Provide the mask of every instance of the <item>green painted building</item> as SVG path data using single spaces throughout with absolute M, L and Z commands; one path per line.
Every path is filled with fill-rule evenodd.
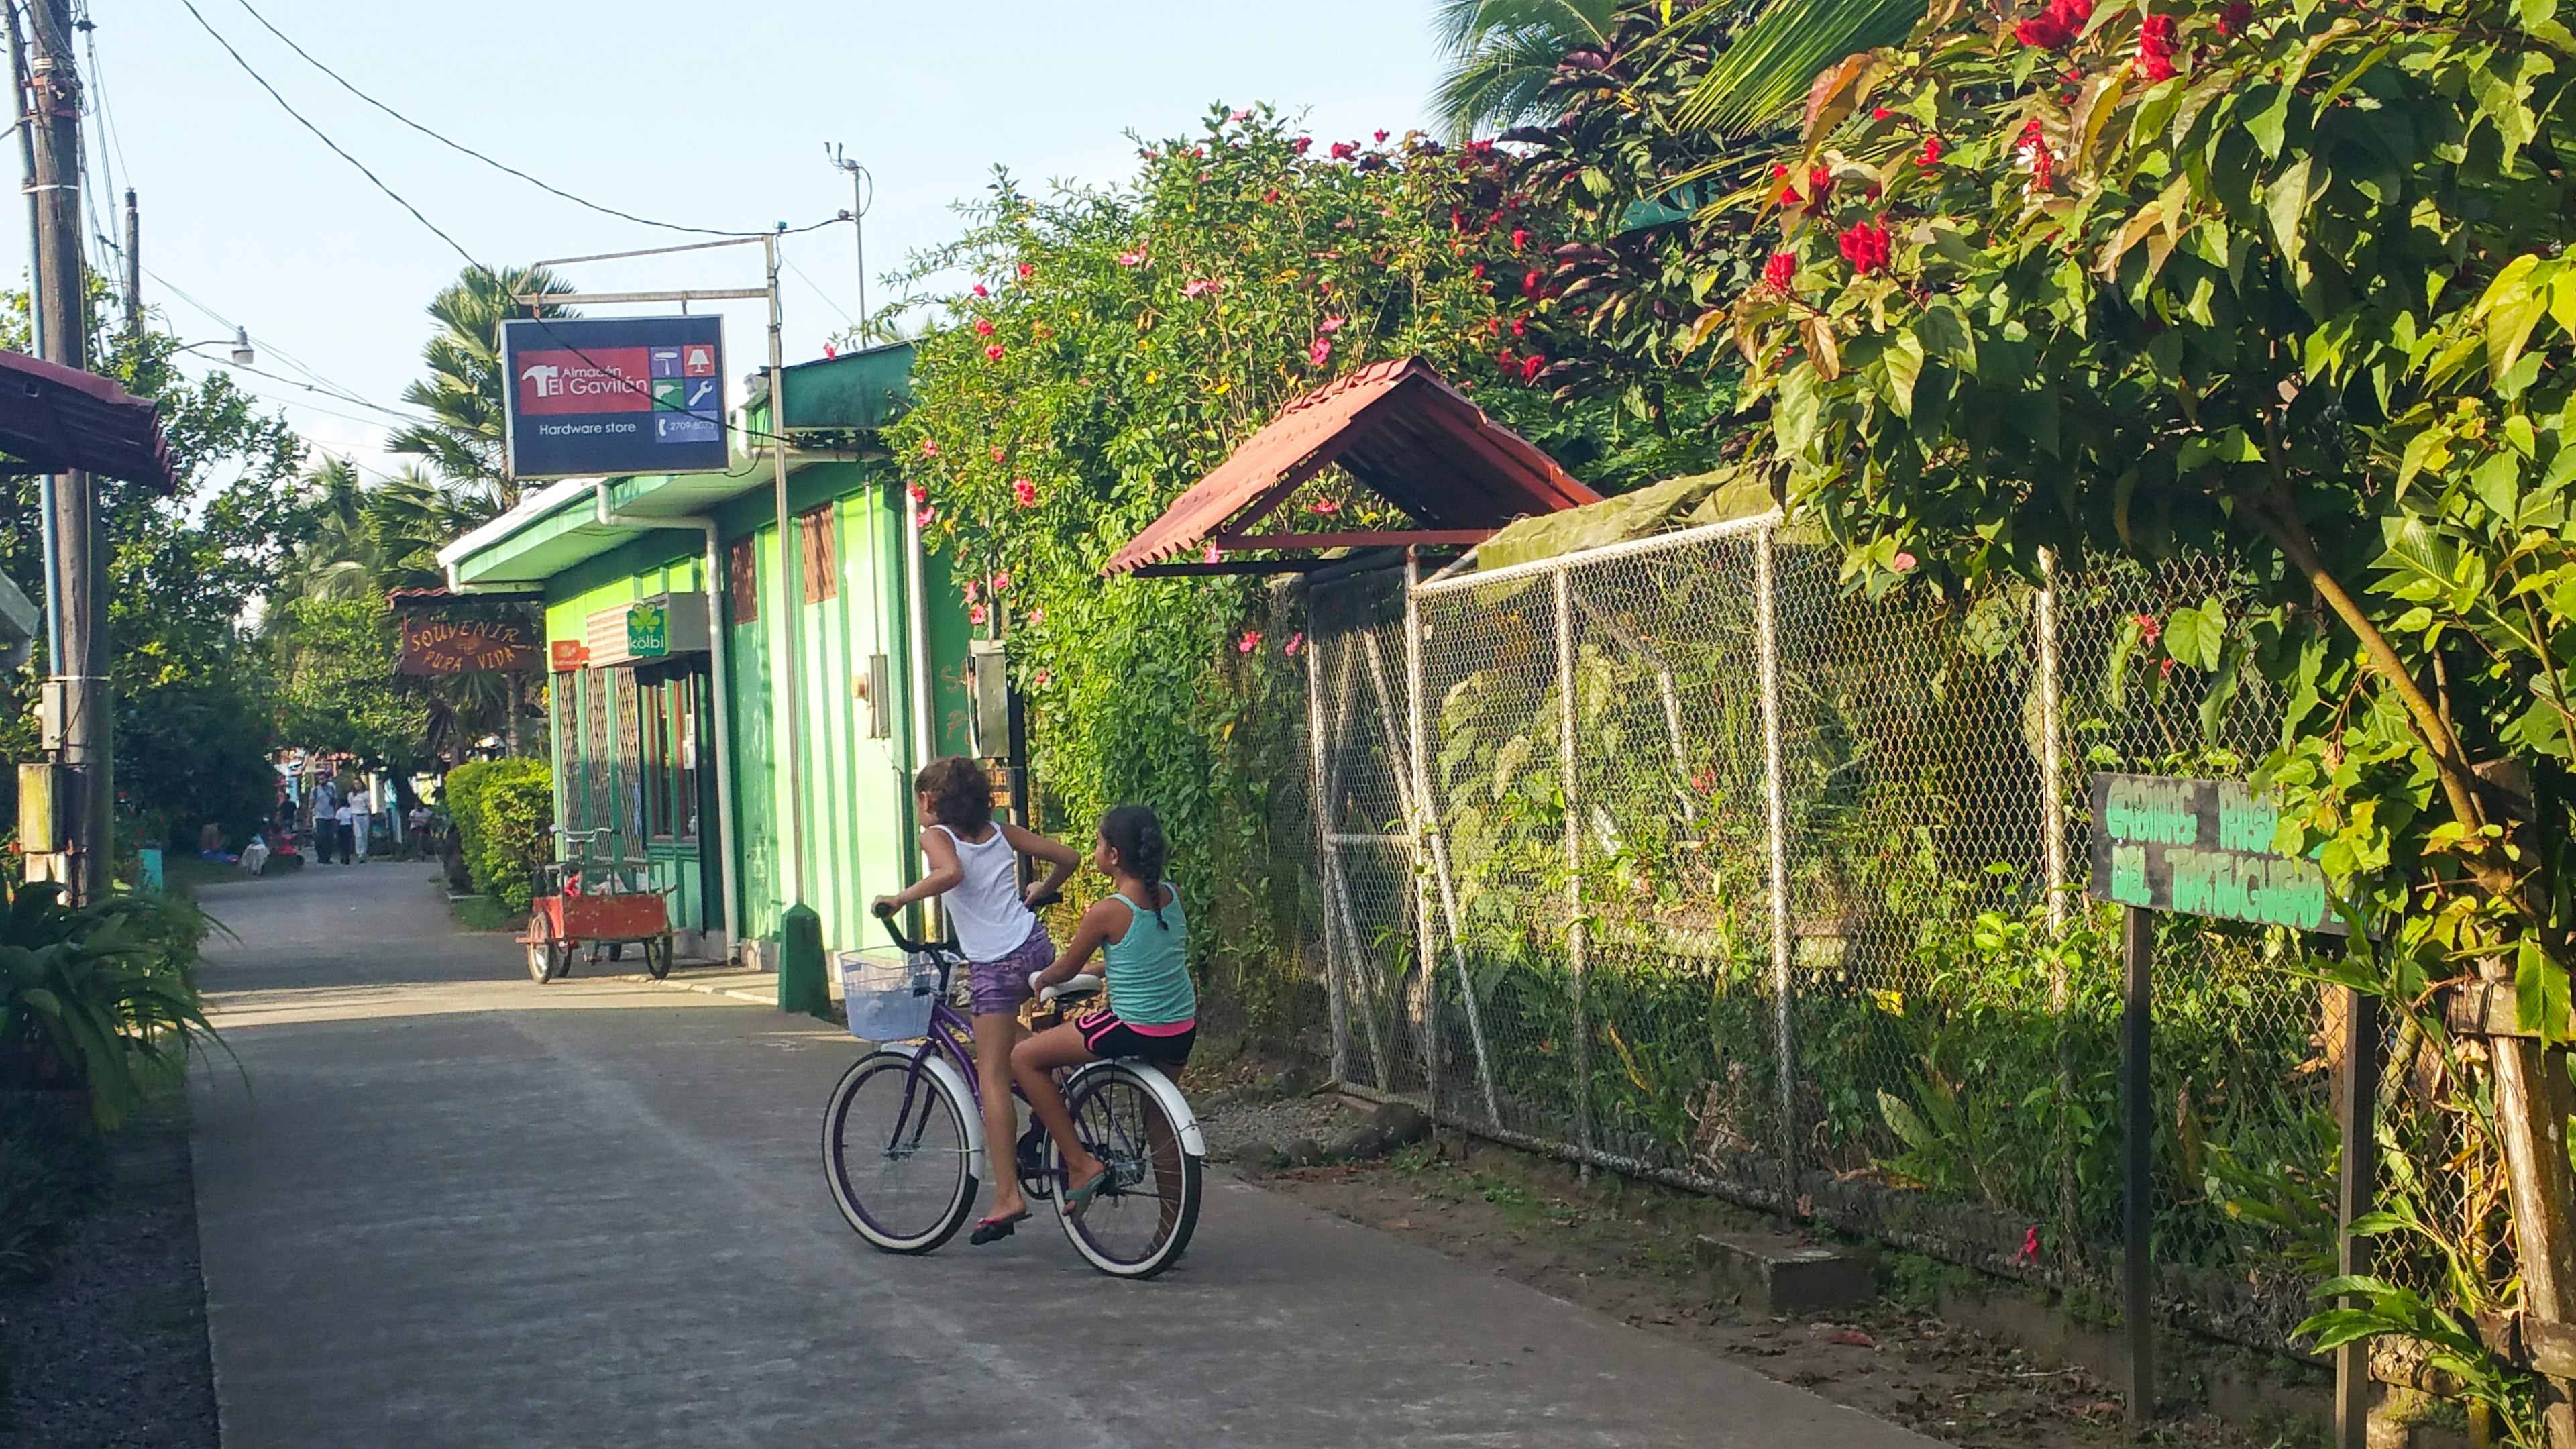
M 771 451 L 740 452 L 728 472 L 559 481 L 441 553 L 454 589 L 522 593 L 543 601 L 557 819 L 597 859 L 611 852 L 666 893 L 684 952 L 727 953 L 777 936 L 782 911 L 797 899 L 818 911 L 830 950 L 881 946 L 866 903 L 917 874 L 909 774 L 930 756 L 966 751 L 968 621 L 944 563 L 920 550 L 901 476 L 873 440 L 907 398 L 911 348 L 898 344 L 784 369 L 787 451 L 783 506 Z M 764 395 L 745 408 L 738 437 L 767 438 L 773 413 Z M 779 517 L 785 513 L 794 553 L 781 558 Z

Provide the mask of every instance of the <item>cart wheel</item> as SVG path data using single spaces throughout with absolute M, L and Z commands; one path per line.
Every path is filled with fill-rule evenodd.
M 642 943 L 647 970 L 654 980 L 667 979 L 673 964 L 673 938 L 667 934 L 655 940 L 648 940 Z
M 569 973 L 569 949 L 546 937 L 543 916 L 532 919 L 529 938 L 526 944 L 529 972 L 533 982 L 542 985 Z

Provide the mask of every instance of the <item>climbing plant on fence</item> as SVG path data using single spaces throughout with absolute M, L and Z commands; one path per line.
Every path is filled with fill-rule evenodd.
M 1080 833 L 1108 804 L 1140 799 L 1164 813 L 1182 889 L 1216 910 L 1198 942 L 1230 964 L 1265 961 L 1281 943 L 1278 905 L 1297 884 L 1270 852 L 1271 788 L 1300 769 L 1302 708 L 1277 692 L 1301 665 L 1295 622 L 1275 624 L 1259 582 L 1101 581 L 1107 556 L 1290 400 L 1364 363 L 1420 354 L 1507 422 L 1527 415 L 1570 437 L 1583 431 L 1545 398 L 1516 313 L 1548 302 L 1539 274 L 1547 232 L 1510 184 L 1511 159 L 1484 142 L 1453 150 L 1421 138 L 1312 139 L 1269 110 L 1216 110 L 1201 133 L 1141 146 L 1137 175 L 1124 186 L 1031 196 L 1005 177 L 973 208 L 961 240 L 917 259 L 916 282 L 948 287 L 916 356 L 914 409 L 890 431 L 928 541 L 955 558 L 972 619 L 1007 634 L 1030 714 L 1035 779 L 1064 830 Z M 1366 527 L 1383 507 L 1329 472 L 1285 508 L 1307 528 Z M 1594 454 L 1608 456 L 1643 425 L 1606 402 L 1588 405 Z
M 2292 802 L 2286 833 L 2315 848 L 2348 901 L 2386 929 L 2385 945 L 2315 966 L 2384 992 L 2403 1008 L 2406 1082 L 2454 1122 L 2458 1140 L 2431 1170 L 2475 1179 L 2392 1227 L 2455 1266 L 2442 1287 L 2449 1331 L 2397 1294 L 2318 1325 L 2327 1333 L 2454 1331 L 2472 1312 L 2525 1306 L 2520 1228 L 2491 1190 L 2519 1127 L 2484 1106 L 2495 1074 L 2565 1067 L 2519 1046 L 2460 1051 L 2429 1012 L 2433 985 L 2481 974 L 2516 984 L 2524 1029 L 2561 1044 L 2568 1030 L 2570 764 L 2576 764 L 2576 534 L 2567 491 L 2576 457 L 2560 436 L 2576 378 L 2576 266 L 2558 255 L 2572 220 L 2564 97 L 2576 42 L 2551 0 L 2171 6 L 2055 0 L 2034 16 L 1941 4 L 1907 42 L 1831 70 L 1811 97 L 1801 142 L 1739 206 L 1768 209 L 1782 237 L 1762 279 L 1702 321 L 1741 349 L 1796 495 L 1849 549 L 1849 578 L 1865 588 L 1947 589 L 2038 569 L 2043 550 L 2158 556 L 2187 544 L 2219 544 L 2250 563 L 2250 596 L 2139 620 L 2130 650 L 2212 697 L 2258 674 L 2287 696 L 2280 746 L 2261 770 Z

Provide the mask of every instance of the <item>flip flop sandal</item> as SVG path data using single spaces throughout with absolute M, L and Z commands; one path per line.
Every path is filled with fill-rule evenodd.
M 1078 1219 L 1082 1217 L 1092 1202 L 1109 1183 L 1111 1176 L 1111 1170 L 1104 1164 L 1100 1172 L 1081 1186 L 1068 1190 L 1063 1200 L 1063 1208 L 1068 1216 Z
M 1002 1240 L 1014 1234 L 1017 1223 L 1030 1216 L 1029 1210 L 1024 1209 L 1017 1214 L 1007 1217 L 986 1218 L 979 1221 L 970 1236 L 970 1244 L 979 1246 Z

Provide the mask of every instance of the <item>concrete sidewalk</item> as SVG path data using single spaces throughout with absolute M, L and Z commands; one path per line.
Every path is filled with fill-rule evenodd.
M 723 997 L 585 977 L 538 988 L 507 938 L 458 934 L 419 867 L 367 865 L 207 891 L 206 904 L 240 935 L 215 951 L 205 979 L 246 1080 L 222 1061 L 200 1081 L 197 1186 L 218 1394 L 226 1446 L 1003 1446 L 1682 1445 L 1892 1449 L 1931 1441 L 1212 1171 L 1210 1200 L 1188 1259 L 1160 1282 L 1117 1284 L 1084 1267 L 1043 1212 L 1012 1241 L 907 1260 L 874 1253 L 846 1229 L 828 1200 L 816 1150 L 820 1103 L 857 1048 L 841 1034 Z

